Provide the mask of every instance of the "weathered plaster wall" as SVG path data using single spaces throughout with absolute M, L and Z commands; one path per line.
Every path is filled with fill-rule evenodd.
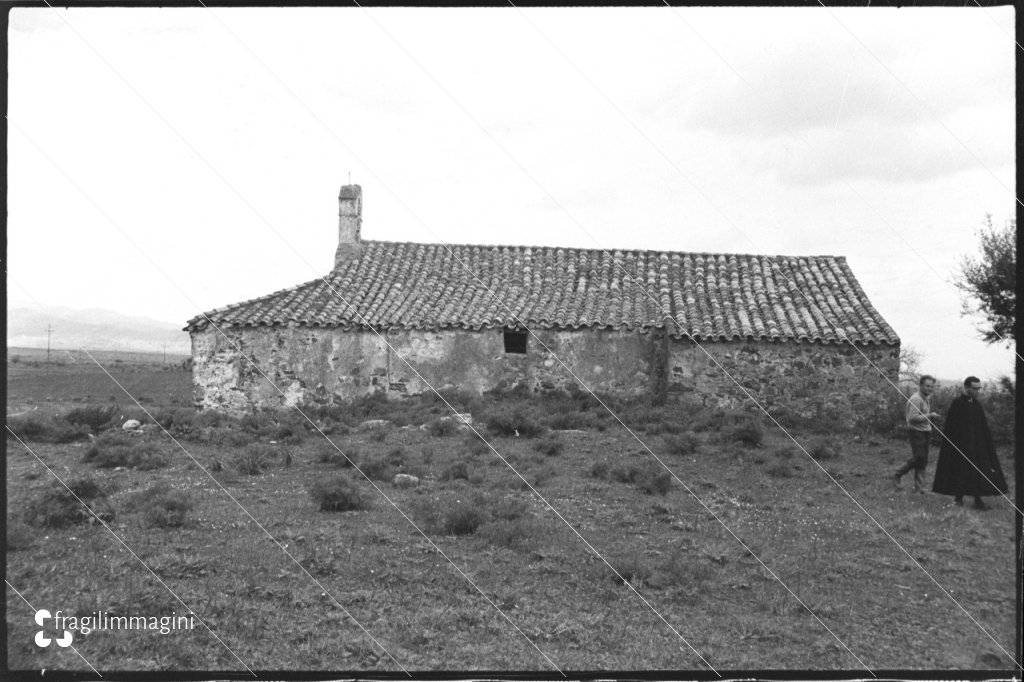
M 505 353 L 502 331 L 386 332 L 386 342 L 373 332 L 297 327 L 226 329 L 226 337 L 214 329 L 192 333 L 194 392 L 198 406 L 236 412 L 248 411 L 255 404 L 328 403 L 382 390 L 397 395 L 451 387 L 477 392 L 522 384 L 539 391 L 572 385 L 576 381 L 555 357 L 561 359 L 586 384 L 598 392 L 645 393 L 651 391 L 652 336 L 610 331 L 541 331 L 529 338 L 527 355 Z
M 694 394 L 709 404 L 739 406 L 747 398 L 714 362 L 716 360 L 760 401 L 769 406 L 782 404 L 811 415 L 823 400 L 835 406 L 863 405 L 883 400 L 889 385 L 855 348 L 848 346 L 730 341 L 702 344 L 715 360 L 690 341 L 664 338 L 663 334 L 637 334 L 609 331 L 540 331 L 528 340 L 528 354 L 505 354 L 502 331 L 386 332 L 386 342 L 374 332 L 292 327 L 227 329 L 228 339 L 214 329 L 192 333 L 194 390 L 197 405 L 237 413 L 250 411 L 253 405 L 326 404 L 381 390 L 396 396 L 453 387 L 476 392 L 522 384 L 536 390 L 550 390 L 576 383 L 559 359 L 596 392 L 643 394 Z M 898 347 L 861 347 L 861 351 L 895 382 L 898 365 Z

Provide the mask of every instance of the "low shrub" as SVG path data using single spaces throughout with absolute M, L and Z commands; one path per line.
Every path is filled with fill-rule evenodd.
M 545 422 L 547 427 L 551 429 L 562 430 L 586 430 L 598 428 L 604 425 L 600 416 L 592 412 L 572 411 L 557 413 L 547 418 Z
M 491 448 L 485 440 L 475 432 L 469 431 L 463 439 L 464 446 L 468 453 L 472 455 L 479 455 L 491 453 Z
M 367 477 L 373 480 L 384 481 L 390 481 L 398 471 L 396 466 L 390 462 L 387 456 L 378 456 L 359 464 L 360 471 Z
M 560 454 L 564 447 L 564 443 L 556 434 L 550 434 L 535 442 L 534 447 L 536 451 L 549 456 L 554 456 Z
M 615 570 L 618 575 L 613 574 L 612 579 L 617 582 L 639 584 L 644 583 L 649 581 L 653 574 L 653 569 L 646 561 L 639 557 L 632 556 L 622 560 L 615 565 Z
M 517 406 L 509 410 L 495 411 L 485 416 L 484 422 L 491 431 L 499 435 L 508 436 L 517 436 L 527 438 L 535 437 L 545 433 L 546 427 L 537 418 L 522 407 Z
M 87 426 L 71 424 L 59 418 L 48 418 L 32 414 L 16 416 L 8 418 L 6 424 L 9 429 L 8 437 L 16 436 L 27 442 L 68 443 L 86 439 L 91 431 Z
M 668 454 L 682 456 L 694 453 L 697 449 L 700 443 L 698 438 L 693 432 L 685 432 L 677 434 L 663 437 L 663 441 L 665 445 L 665 449 Z
M 93 513 L 86 507 L 86 503 L 104 520 L 112 519 L 113 514 L 108 504 L 96 500 L 100 495 L 88 498 L 77 497 L 61 484 L 57 483 L 38 492 L 31 497 L 25 507 L 24 518 L 29 525 L 48 528 L 63 528 L 93 519 Z M 79 481 L 84 493 L 103 491 L 89 490 L 89 486 Z
M 329 479 L 316 481 L 308 489 L 310 497 L 321 511 L 339 512 L 361 510 L 368 509 L 370 505 L 355 484 L 348 478 L 344 476 L 336 476 Z
M 469 476 L 469 470 L 466 462 L 457 462 L 450 465 L 440 474 L 439 479 L 443 481 L 449 481 L 459 479 L 468 480 Z
M 67 423 L 88 427 L 92 433 L 96 434 L 111 424 L 118 413 L 117 406 L 106 406 L 89 405 L 81 407 L 76 407 L 63 414 L 63 418 Z
M 284 450 L 273 445 L 256 443 L 246 448 L 243 452 L 236 454 L 232 461 L 235 469 L 241 474 L 251 476 L 261 475 L 272 466 L 275 460 L 280 460 L 284 458 Z
M 83 456 L 83 461 L 89 463 L 98 468 L 115 468 L 120 467 L 144 470 L 152 470 L 168 466 L 168 460 L 154 443 L 140 440 L 136 437 L 129 436 L 118 433 L 114 433 L 106 437 L 102 437 L 92 444 Z
M 671 488 L 673 479 L 671 474 L 663 469 L 651 467 L 635 478 L 635 483 L 640 489 L 647 494 L 652 494 L 665 495 Z
M 778 461 L 767 467 L 765 471 L 768 475 L 774 478 L 791 478 L 793 475 L 793 470 L 789 463 L 784 461 Z
M 760 424 L 754 418 L 748 418 L 733 426 L 729 434 L 729 439 L 748 447 L 756 447 L 760 446 L 763 440 L 763 431 Z
M 785 445 L 777 447 L 773 452 L 773 455 L 777 458 L 781 460 L 787 460 L 792 458 L 794 453 L 792 448 L 788 446 Z
M 105 497 L 107 494 L 102 484 L 91 477 L 83 476 L 67 482 L 67 486 L 74 495 L 83 500 L 88 500 L 100 497 Z
M 642 473 L 640 469 L 634 465 L 619 464 L 611 468 L 608 472 L 608 479 L 622 483 L 634 483 Z
M 660 577 L 665 586 L 681 587 L 693 592 L 699 591 L 714 574 L 713 567 L 702 557 L 693 553 L 676 550 L 666 557 L 659 567 Z
M 351 467 L 359 461 L 359 451 L 353 447 L 341 444 L 337 444 L 333 442 L 324 442 L 319 445 L 317 453 L 317 462 L 327 464 L 335 467 L 342 468 Z
M 141 511 L 144 522 L 147 526 L 157 528 L 175 528 L 183 526 L 187 519 L 188 513 L 193 509 L 193 502 L 190 496 L 184 491 L 173 488 L 168 483 L 157 483 L 145 490 L 134 493 L 127 498 L 126 507 L 129 511 Z
M 516 518 L 514 519 L 497 519 L 486 523 L 480 527 L 476 534 L 483 542 L 496 546 L 519 551 L 527 551 L 535 549 L 541 542 L 547 532 L 546 528 L 535 520 L 528 518 Z
M 441 524 L 441 529 L 444 534 L 457 536 L 473 534 L 486 520 L 484 512 L 472 504 L 463 504 L 454 507 L 443 514 Z
M 588 475 L 594 478 L 603 479 L 607 479 L 609 475 L 610 467 L 607 461 L 600 460 L 592 463 L 588 470 Z
M 455 421 L 451 419 L 435 419 L 428 425 L 428 432 L 435 437 L 449 437 L 455 435 L 459 429 Z
M 818 439 L 810 443 L 807 449 L 812 458 L 819 461 L 836 459 L 840 454 L 840 446 L 829 442 L 823 439 Z

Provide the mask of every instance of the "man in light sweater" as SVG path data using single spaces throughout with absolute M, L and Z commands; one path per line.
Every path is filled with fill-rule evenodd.
M 931 411 L 929 399 L 935 388 L 935 379 L 929 375 L 921 375 L 919 382 L 919 390 L 909 398 L 906 408 L 906 421 L 908 428 L 908 436 L 912 454 L 909 460 L 892 476 L 896 487 L 900 486 L 902 475 L 914 469 L 914 493 L 925 493 L 924 487 L 925 473 L 928 457 L 929 442 L 932 428 L 930 420 L 938 419 L 940 415 Z

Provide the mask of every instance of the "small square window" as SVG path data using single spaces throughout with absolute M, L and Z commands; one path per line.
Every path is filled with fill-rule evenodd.
M 527 332 L 505 329 L 504 332 L 504 349 L 506 353 L 527 354 Z

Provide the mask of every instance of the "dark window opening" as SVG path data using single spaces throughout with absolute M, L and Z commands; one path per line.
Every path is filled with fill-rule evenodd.
M 504 332 L 504 349 L 506 353 L 527 354 L 527 332 L 506 329 Z

